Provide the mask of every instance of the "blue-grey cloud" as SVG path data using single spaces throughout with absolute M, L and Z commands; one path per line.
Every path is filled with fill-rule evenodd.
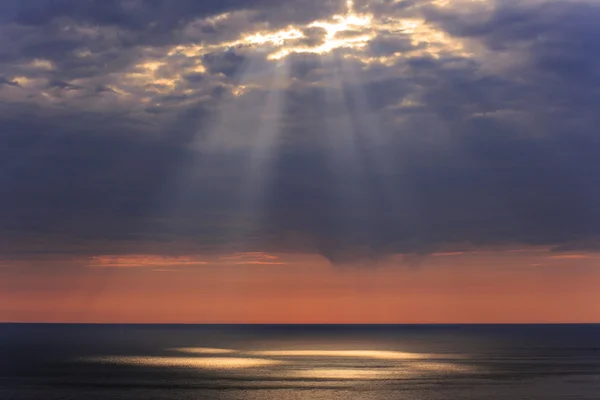
M 317 252 L 336 262 L 345 263 L 403 253 L 425 254 L 441 248 L 519 244 L 594 249 L 600 234 L 600 172 L 597 104 L 600 99 L 600 48 L 595 40 L 600 7 L 596 2 L 481 2 L 472 7 L 452 7 L 439 2 L 356 2 L 354 14 L 343 15 L 345 2 L 287 1 L 240 2 L 84 1 L 4 1 L 0 45 L 0 153 L 0 225 L 4 254 L 62 253 L 109 254 L 131 248 L 160 252 L 225 251 L 230 248 Z

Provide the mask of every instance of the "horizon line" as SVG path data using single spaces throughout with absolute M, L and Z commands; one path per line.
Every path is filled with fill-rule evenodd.
M 0 325 L 90 325 L 139 326 L 229 326 L 233 327 L 238 326 L 284 326 L 282 327 L 296 326 L 300 327 L 305 326 L 406 326 L 509 326 L 560 325 L 600 325 L 600 321 L 596 322 L 487 322 L 481 323 L 459 322 L 455 323 L 449 322 L 445 322 L 441 323 L 437 322 L 401 323 L 237 323 L 233 322 L 227 323 L 189 323 L 175 322 L 171 323 L 159 322 L 22 322 L 0 321 Z

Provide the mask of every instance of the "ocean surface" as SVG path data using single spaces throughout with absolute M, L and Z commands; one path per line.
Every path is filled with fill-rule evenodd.
M 34 325 L 0 324 L 0 399 L 64 400 L 71 399 L 162 399 L 383 399 L 427 400 L 494 399 L 600 399 L 600 325 L 404 326 L 262 326 L 88 325 Z

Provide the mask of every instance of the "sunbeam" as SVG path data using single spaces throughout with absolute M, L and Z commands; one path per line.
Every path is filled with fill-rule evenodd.
M 381 119 L 373 105 L 368 102 L 369 95 L 365 89 L 365 83 L 361 78 L 361 72 L 355 60 L 343 58 L 340 61 L 340 78 L 346 83 L 347 95 L 351 100 L 353 110 L 351 114 L 353 126 L 357 133 L 357 141 L 361 144 L 362 154 L 362 160 L 369 178 L 365 180 L 364 190 L 370 194 L 369 202 L 371 213 L 369 218 L 374 224 L 381 225 L 384 220 L 390 221 L 394 219 L 394 211 L 400 203 L 409 206 L 416 204 L 413 193 L 401 179 L 400 174 L 402 161 L 402 152 L 397 152 L 393 154 L 389 151 L 393 146 L 394 140 L 398 141 L 398 137 L 392 136 L 386 133 Z M 409 217 L 414 220 L 414 225 L 418 226 L 418 214 Z M 411 150 L 406 148 L 402 150 L 408 154 Z M 403 131 L 397 134 L 404 135 Z
M 588 305 L 598 303 L 600 228 L 600 168 L 597 102 L 600 84 L 599 1 L 564 2 L 547 0 L 239 0 L 211 1 L 125 0 L 102 1 L 54 0 L 0 0 L 0 318 L 7 321 L 265 323 L 405 323 L 586 322 L 598 319 L 598 312 Z M 114 352 L 113 356 L 149 357 L 149 371 L 184 348 L 187 358 L 219 358 L 227 366 L 234 343 L 191 340 L 176 340 L 156 354 Z M 324 379 L 351 372 L 349 366 L 320 365 Z M 117 368 L 131 368 L 131 358 Z
M 263 200 L 272 177 L 273 162 L 279 145 L 284 97 L 286 89 L 286 83 L 289 76 L 289 63 L 282 61 L 277 63 L 274 75 L 268 86 L 265 103 L 259 115 L 259 122 L 256 132 L 247 132 L 249 142 L 248 155 L 244 155 L 245 163 L 238 198 L 241 214 L 250 216 L 248 225 L 244 231 L 234 232 L 234 242 L 241 246 L 238 251 L 243 250 L 246 245 L 252 251 L 252 238 L 247 236 L 261 229 L 261 216 L 265 213 Z M 240 226 L 235 222 L 231 220 L 230 224 Z
M 172 224 L 166 228 L 168 232 L 179 233 L 194 231 L 195 227 L 189 224 L 189 212 L 208 200 L 213 194 L 199 191 L 198 185 L 207 182 L 226 181 L 235 195 L 224 202 L 230 206 L 230 212 L 216 213 L 211 217 L 216 225 L 224 228 L 215 235 L 215 244 L 223 251 L 240 251 L 239 244 L 250 239 L 253 230 L 259 228 L 257 217 L 260 213 L 260 203 L 264 186 L 268 182 L 270 157 L 276 146 L 282 100 L 288 73 L 288 63 L 281 61 L 276 64 L 264 60 L 259 53 L 251 52 L 245 55 L 242 66 L 237 69 L 231 85 L 217 89 L 221 92 L 214 107 L 214 115 L 197 127 L 189 145 L 190 157 L 174 178 L 168 200 Z
M 260 122 L 257 132 L 250 135 L 251 140 L 249 165 L 246 171 L 246 177 L 244 180 L 247 186 L 243 190 L 242 198 L 251 203 L 259 201 L 261 196 L 270 177 L 269 173 L 272 166 L 272 159 L 275 151 L 278 145 L 279 135 L 281 128 L 282 113 L 287 81 L 289 77 L 289 62 L 282 61 L 278 63 L 272 80 L 267 89 L 267 96 L 266 101 L 260 116 Z
M 332 55 L 326 57 L 324 62 L 331 74 L 326 85 L 325 98 L 327 111 L 324 138 L 328 151 L 328 155 L 334 178 L 333 187 L 337 192 L 336 217 L 337 223 L 344 227 L 347 236 L 351 241 L 359 239 L 353 235 L 369 231 L 371 213 L 370 209 L 368 188 L 366 184 L 364 150 L 360 138 L 360 127 L 356 126 L 354 120 L 357 114 L 365 111 L 356 109 L 348 95 L 348 88 L 342 77 L 340 70 L 340 59 Z

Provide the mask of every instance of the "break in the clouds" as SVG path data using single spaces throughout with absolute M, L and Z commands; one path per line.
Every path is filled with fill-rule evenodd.
M 479 246 L 546 245 L 560 250 L 597 248 L 600 231 L 600 166 L 597 106 L 600 100 L 599 2 L 588 1 L 324 1 L 320 0 L 256 1 L 50 1 L 6 0 L 0 6 L 0 225 L 4 258 L 22 258 L 43 255 L 88 255 L 103 263 L 129 263 L 127 254 L 153 254 L 188 262 L 190 254 L 223 254 L 235 252 L 315 252 L 340 263 L 404 253 L 415 254 L 461 250 Z

